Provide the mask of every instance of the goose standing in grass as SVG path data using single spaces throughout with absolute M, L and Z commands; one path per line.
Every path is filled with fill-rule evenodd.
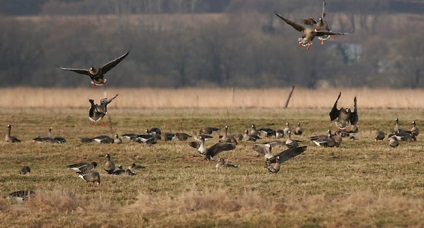
M 285 135 L 288 135 L 288 132 L 291 131 L 290 125 L 287 121 L 286 124 L 286 126 L 283 130 Z
M 17 143 L 21 142 L 21 140 L 20 140 L 16 137 L 15 136 L 11 136 L 11 133 L 12 125 L 8 124 L 10 125 L 7 125 L 8 130 L 7 131 L 7 132 L 5 136 L 5 140 L 6 142 Z
M 87 187 L 89 182 L 96 183 L 99 187 L 100 183 L 100 175 L 97 171 L 93 169 L 85 172 L 81 173 L 80 172 L 78 176 L 83 179 L 86 183 Z
M 419 130 L 417 126 L 416 127 L 416 122 L 415 120 L 412 122 L 412 126 L 411 131 L 410 129 L 412 135 L 416 137 L 417 136 L 419 135 Z
M 104 98 L 100 100 L 100 104 L 95 104 L 93 99 L 89 99 L 89 101 L 91 105 L 89 111 L 89 118 L 92 123 L 92 125 L 95 125 L 95 123 L 101 120 L 102 120 L 102 125 L 104 126 L 105 124 L 102 119 L 107 113 L 107 105 L 111 103 L 119 94 L 117 94 L 112 98 L 110 99 Z
M 119 57 L 109 62 L 98 68 L 96 68 L 92 67 L 88 69 L 72 68 L 67 68 L 58 66 L 59 68 L 63 70 L 72 71 L 79 74 L 87 75 L 91 78 L 91 83 L 95 89 L 96 86 L 104 85 L 103 86 L 106 84 L 106 80 L 104 75 L 113 68 L 125 58 L 129 53 L 130 52 L 126 52 L 126 53 Z
M 215 156 L 224 151 L 234 150 L 236 147 L 236 145 L 232 143 L 223 142 L 219 142 L 209 147 L 206 147 L 205 144 L 205 140 L 201 135 L 200 137 L 200 142 L 198 145 L 198 146 L 197 150 L 199 154 L 203 155 L 206 160 L 212 160 Z M 190 143 L 189 145 L 195 148 L 196 148 L 197 144 L 195 146 L 194 144 L 196 143 Z
M 347 108 L 343 108 L 343 107 L 339 109 L 337 107 L 338 100 L 339 100 L 341 96 L 341 92 L 340 92 L 337 99 L 334 104 L 332 109 L 329 114 L 331 122 L 332 121 L 336 120 L 335 122 L 337 127 L 341 129 L 345 129 L 349 124 L 352 125 L 356 125 L 358 121 L 357 100 L 355 95 L 354 100 L 354 110 L 352 111 L 351 109 Z
M 21 203 L 24 201 L 25 201 L 30 198 L 34 195 L 35 195 L 35 192 L 30 190 L 21 190 L 13 192 L 12 192 L 8 194 L 7 199 L 12 199 L 12 198 L 16 200 L 16 202 Z
M 298 121 L 297 126 L 294 131 L 294 134 L 297 135 L 302 135 L 303 131 L 302 127 L 300 125 L 300 121 L 299 123 Z
M 347 33 L 334 32 L 330 31 L 322 31 L 318 30 L 315 28 L 306 27 L 302 25 L 287 19 L 277 13 L 274 14 L 281 19 L 296 30 L 300 32 L 301 32 L 302 36 L 301 37 L 298 41 L 299 41 L 298 45 L 299 47 L 301 46 L 306 47 L 307 50 L 309 50 L 312 44 L 313 39 L 317 36 L 319 37 L 329 35 L 346 35 Z
M 223 136 L 220 136 L 219 142 L 224 142 L 233 143 L 237 145 L 238 143 L 234 136 L 233 135 L 229 135 L 228 132 L 228 126 L 225 126 L 225 131 Z
M 215 167 L 217 168 L 215 169 L 222 168 L 238 168 L 239 166 L 239 165 L 228 163 L 223 159 L 225 158 L 220 158 L 217 163 Z
M 251 135 L 258 136 L 259 134 L 259 132 L 256 128 L 255 124 L 252 124 L 251 128 L 252 128 L 249 134 Z
M 115 165 L 113 161 L 111 161 L 111 157 L 110 154 L 106 154 L 106 156 L 105 156 L 107 159 L 106 163 L 104 165 L 103 169 L 109 174 L 113 174 L 113 173 L 115 169 Z
M 382 131 L 376 131 L 375 134 L 375 141 L 383 140 L 384 139 L 386 134 Z
M 28 174 L 32 171 L 31 170 L 29 166 L 23 166 L 22 168 L 21 166 L 19 173 L 22 175 Z

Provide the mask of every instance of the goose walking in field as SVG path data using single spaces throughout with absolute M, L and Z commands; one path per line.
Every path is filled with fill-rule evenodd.
M 294 131 L 294 134 L 297 135 L 302 135 L 303 131 L 303 129 L 300 125 L 300 121 L 299 123 L 298 121 L 297 126 Z
M 83 179 L 86 183 L 87 187 L 89 182 L 96 183 L 98 187 L 100 184 L 100 173 L 95 170 L 90 170 L 79 174 L 78 176 Z
M 291 139 L 291 130 L 288 130 L 287 132 L 288 138 L 285 143 L 285 145 L 289 148 L 296 148 L 300 145 L 298 145 L 298 141 L 296 140 Z
M 301 37 L 298 41 L 299 41 L 298 45 L 299 47 L 301 46 L 306 47 L 307 50 L 309 50 L 312 44 L 313 39 L 317 36 L 320 37 L 320 36 L 333 35 L 346 35 L 347 33 L 334 32 L 328 31 L 321 31 L 315 28 L 306 27 L 302 25 L 287 19 L 277 13 L 274 14 L 291 26 L 296 30 L 300 32 L 301 32 L 302 36 Z
M 110 99 L 104 98 L 100 100 L 100 104 L 95 104 L 93 99 L 89 99 L 89 101 L 91 105 L 89 111 L 89 118 L 92 123 L 92 125 L 95 125 L 96 122 L 102 120 L 102 125 L 104 126 L 105 124 L 102 119 L 107 113 L 107 105 L 111 103 L 119 94 L 117 94 L 112 98 Z
M 16 137 L 15 136 L 11 136 L 11 133 L 12 125 L 8 124 L 10 125 L 7 125 L 8 130 L 7 131 L 7 132 L 5 136 L 5 140 L 6 142 L 17 143 L 21 142 L 21 140 L 20 140 Z
M 124 59 L 129 53 L 129 51 L 121 56 L 109 62 L 98 68 L 92 67 L 88 69 L 72 68 L 67 68 L 58 66 L 59 68 L 63 70 L 72 71 L 79 74 L 88 75 L 90 78 L 94 89 L 97 86 L 103 85 L 103 87 L 106 83 L 106 80 L 104 75 Z
M 343 107 L 339 109 L 337 107 L 338 100 L 339 100 L 341 96 L 341 92 L 340 92 L 337 99 L 334 104 L 332 109 L 329 114 L 331 122 L 332 121 L 336 120 L 335 122 L 337 127 L 341 129 L 345 129 L 349 124 L 352 125 L 356 125 L 358 121 L 357 100 L 355 95 L 354 100 L 354 108 L 353 112 L 350 108 L 343 108 Z
M 416 137 L 417 136 L 419 135 L 419 130 L 417 126 L 416 127 L 416 122 L 415 120 L 412 122 L 412 126 L 411 131 L 410 129 L 412 135 Z

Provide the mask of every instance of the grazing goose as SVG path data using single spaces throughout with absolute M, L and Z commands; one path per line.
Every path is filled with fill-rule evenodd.
M 276 131 L 270 128 L 260 128 L 259 131 L 260 134 L 266 137 L 271 137 L 276 135 Z
M 336 143 L 334 139 L 332 133 L 331 135 L 331 131 L 329 128 L 327 135 L 322 135 L 314 136 L 310 137 L 310 140 L 318 146 L 329 147 L 333 147 L 337 144 Z
M 115 166 L 114 162 L 111 161 L 111 159 L 110 154 L 106 154 L 106 156 L 105 156 L 107 159 L 106 163 L 104 165 L 103 169 L 109 174 L 113 174 L 114 170 L 115 170 Z
M 405 130 L 400 128 L 399 124 L 399 120 L 397 117 L 395 120 L 395 127 L 393 129 L 392 133 L 403 133 L 408 131 Z
M 415 119 L 412 123 L 412 126 L 411 131 L 410 129 L 412 135 L 416 137 L 417 136 L 419 135 L 419 130 L 417 126 L 416 128 L 416 122 Z
M 217 168 L 215 169 L 222 168 L 238 168 L 239 166 L 239 165 L 228 163 L 225 162 L 224 158 L 220 158 L 215 167 Z
M 87 171 L 91 170 L 97 167 L 97 163 L 95 162 L 89 163 L 83 162 L 78 163 L 72 164 L 67 166 L 68 169 L 76 171 L 79 173 L 83 173 Z
M 315 25 L 316 30 L 321 31 L 331 31 L 329 27 L 327 22 L 324 19 L 326 15 L 325 10 L 326 3 L 325 0 L 323 0 L 323 5 L 321 17 L 317 18 L 319 19 L 317 20 L 311 17 L 307 18 L 303 20 L 303 23 L 307 25 Z M 321 40 L 321 45 L 325 44 L 324 43 L 324 40 L 326 40 L 331 36 L 329 35 L 325 35 L 321 36 L 317 36 L 319 37 L 317 38 Z M 332 36 L 333 38 L 334 40 L 334 36 Z
M 386 134 L 382 131 L 376 131 L 375 134 L 375 141 L 382 140 L 384 139 Z
M 338 146 L 339 148 L 342 142 L 342 137 L 340 133 L 338 132 L 336 132 L 334 136 L 332 136 L 333 139 L 335 144 L 333 145 L 338 148 Z M 354 139 L 353 135 L 352 137 L 351 135 L 351 139 Z
M 144 143 L 149 145 L 156 144 L 158 140 L 162 139 L 161 138 L 161 135 L 157 134 L 152 135 L 148 134 L 149 135 L 136 135 L 138 136 L 132 139 L 132 140 L 139 143 Z
M 267 163 L 268 165 L 276 162 L 278 156 L 278 160 L 280 164 L 281 164 L 300 154 L 302 154 L 307 148 L 307 146 L 301 146 L 303 147 L 291 148 L 287 149 L 275 155 L 271 158 L 267 160 Z
M 352 111 L 348 108 L 343 108 L 337 109 L 337 105 L 338 101 L 341 96 L 341 92 L 340 92 L 337 99 L 334 104 L 332 109 L 329 114 L 330 118 L 331 122 L 332 121 L 336 120 L 336 126 L 340 128 L 341 129 L 345 129 L 349 124 L 354 125 L 356 125 L 358 121 L 357 100 L 355 95 L 354 100 L 354 110 Z
M 57 144 L 65 143 L 66 141 L 66 139 L 62 137 L 54 137 L 54 138 L 50 135 L 52 135 L 52 126 L 51 128 L 50 126 L 48 135 L 43 137 L 37 137 L 33 139 L 34 142 L 43 143 L 59 143 Z
M 114 170 L 112 173 L 114 175 L 120 175 L 126 172 L 127 171 L 123 169 L 122 165 L 120 165 L 119 164 L 118 169 Z
M 35 192 L 30 190 L 20 190 L 18 191 L 12 192 L 5 198 L 10 199 L 14 198 L 17 202 L 21 203 L 29 198 L 31 198 L 34 194 L 35 196 Z
M 160 129 L 156 127 L 150 129 L 146 129 L 146 133 L 152 135 L 160 135 L 162 134 Z
M 89 118 L 91 122 L 92 120 L 92 125 L 95 125 L 96 122 L 102 120 L 102 125 L 104 126 L 105 124 L 102 119 L 107 113 L 107 105 L 111 103 L 119 94 L 117 94 L 112 98 L 110 99 L 104 98 L 100 100 L 100 104 L 95 104 L 93 99 L 89 99 L 89 101 L 91 105 L 89 111 Z
M 11 131 L 12 125 L 8 124 L 10 125 L 7 125 L 8 130 L 6 135 L 5 136 L 5 140 L 6 142 L 17 143 L 21 142 L 22 141 L 17 138 L 13 136 L 11 136 Z
M 209 147 L 205 147 L 205 139 L 202 137 L 200 137 L 200 144 L 198 148 L 197 149 L 199 153 L 199 154 L 203 155 L 206 160 L 212 160 L 215 156 L 224 151 L 234 150 L 236 147 L 236 145 L 232 143 L 223 142 L 219 142 Z
M 174 134 L 176 135 L 176 137 L 181 141 L 185 141 L 189 138 L 192 137 L 192 136 L 182 132 L 178 132 Z
M 210 135 L 219 131 L 221 129 L 214 127 L 205 127 L 201 129 L 200 129 L 199 133 L 202 134 L 206 134 Z
M 351 139 L 355 139 L 356 132 L 357 134 L 359 130 L 357 126 L 358 125 L 352 125 L 351 124 L 350 129 L 339 129 L 335 132 L 338 132 L 341 136 L 342 137 L 349 137 Z
M 143 169 L 147 167 L 140 165 L 136 165 L 138 164 L 134 163 L 129 167 L 132 169 Z
M 100 183 L 100 175 L 97 171 L 93 169 L 94 170 L 89 170 L 85 172 L 79 174 L 78 176 L 83 179 L 86 183 L 87 187 L 88 185 L 88 183 L 91 182 L 96 183 L 99 187 Z
M 60 69 L 70 71 L 76 72 L 76 73 L 90 76 L 91 80 L 91 84 L 95 87 L 100 85 L 104 85 L 106 84 L 106 80 L 104 77 L 105 74 L 123 60 L 129 53 L 129 51 L 121 56 L 109 62 L 98 68 L 90 67 L 92 68 L 87 69 L 71 68 L 67 68 L 58 66 Z
M 283 138 L 285 136 L 284 129 L 283 130 L 279 129 L 275 130 L 275 138 Z
M 399 142 L 396 136 L 392 136 L 390 137 L 389 138 L 389 146 L 393 147 L 394 148 L 398 146 L 399 144 Z
M 297 41 L 299 41 L 298 46 L 302 46 L 306 47 L 307 50 L 309 50 L 312 44 L 312 42 L 315 37 L 316 36 L 321 37 L 319 36 L 332 35 L 346 35 L 347 33 L 334 32 L 328 31 L 321 31 L 312 28 L 306 27 L 295 22 L 289 20 L 283 17 L 277 13 L 274 14 L 298 31 L 302 33 L 302 37 Z
M 300 145 L 298 145 L 298 141 L 296 140 L 292 140 L 291 137 L 291 130 L 288 130 L 287 132 L 288 138 L 285 143 L 285 145 L 289 148 L 296 148 Z
M 246 129 L 243 135 L 243 140 L 246 141 L 251 141 L 256 142 L 256 141 L 261 139 L 260 137 L 255 134 L 248 133 L 250 132 L 247 130 Z
M 297 126 L 294 131 L 294 134 L 297 135 L 302 135 L 303 131 L 302 127 L 300 125 L 300 121 L 299 123 L 298 121 Z
M 165 133 L 164 133 L 162 138 L 164 138 L 164 141 L 171 141 L 175 139 L 176 138 L 176 134 L 175 133 L 171 133 L 167 132 Z
M 21 167 L 19 172 L 22 176 L 23 175 L 27 174 L 31 172 L 31 170 L 29 166 L 24 166 L 22 167 Z
M 411 132 L 407 131 L 397 131 L 399 132 L 389 134 L 388 137 L 396 137 L 397 140 L 405 141 L 410 142 L 416 141 L 416 138 Z
M 94 142 L 100 143 L 103 144 L 111 144 L 115 142 L 115 139 L 109 136 L 105 135 L 99 135 L 101 136 L 97 136 L 93 138 L 92 138 Z
M 128 176 L 132 176 L 136 175 L 135 171 L 132 171 L 131 167 L 132 169 L 132 166 L 130 166 L 125 170 L 125 174 L 130 175 Z

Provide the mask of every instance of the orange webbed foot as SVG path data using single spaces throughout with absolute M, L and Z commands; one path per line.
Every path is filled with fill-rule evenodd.
M 334 40 L 335 38 L 335 36 L 333 35 L 331 35 L 331 39 Z

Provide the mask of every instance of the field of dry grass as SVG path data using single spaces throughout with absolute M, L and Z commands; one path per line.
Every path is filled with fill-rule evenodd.
M 87 88 L 71 89 L 54 89 L 12 88 L 0 89 L 3 98 L 0 101 L 0 108 L 82 108 L 89 107 L 88 98 L 93 98 L 97 102 L 105 96 L 110 98 L 116 94 L 121 94 L 113 103 L 114 108 L 132 109 L 137 108 L 145 109 L 154 108 L 279 108 L 283 107 L 291 88 L 271 89 L 200 89 L 195 88 L 189 89 L 138 89 L 106 88 L 100 87 L 96 89 Z M 411 109 L 424 107 L 424 99 L 418 99 L 424 96 L 424 90 L 416 90 L 402 89 L 396 90 L 390 89 L 331 89 L 311 90 L 296 87 L 289 105 L 290 108 L 326 108 L 331 107 L 339 92 L 344 91 L 338 105 L 348 107 L 353 107 L 353 97 L 358 96 L 358 106 L 362 108 L 390 108 Z
M 121 94 L 110 106 L 105 126 L 91 126 L 87 117 L 88 97 L 99 99 L 99 90 L 88 89 L 72 90 L 3 89 L 0 114 L 0 124 L 5 133 L 7 124 L 14 125 L 12 134 L 24 141 L 18 144 L 0 143 L 0 195 L 0 218 L 3 226 L 12 227 L 32 226 L 37 227 L 136 227 L 193 226 L 306 227 L 363 227 L 424 226 L 424 183 L 422 161 L 424 155 L 422 137 L 418 136 L 417 142 L 403 143 L 397 148 L 389 148 L 387 141 L 377 142 L 373 141 L 373 132 L 378 129 L 387 132 L 393 128 L 395 118 L 399 117 L 402 128 L 410 128 L 410 121 L 416 120 L 420 129 L 424 120 L 422 106 L 412 95 L 419 97 L 422 91 L 387 91 L 380 97 L 397 98 L 390 102 L 383 98 L 371 99 L 371 95 L 379 92 L 368 90 L 344 90 L 339 104 L 351 106 L 354 94 L 358 96 L 359 114 L 359 131 L 356 141 L 344 140 L 340 148 L 319 148 L 307 141 L 309 136 L 322 133 L 335 125 L 329 121 L 328 112 L 339 90 L 321 91 L 296 90 L 288 109 L 281 109 L 289 90 L 257 90 L 246 98 L 241 94 L 249 94 L 249 90 L 154 90 L 145 89 L 124 90 L 110 88 L 108 94 Z M 183 131 L 190 133 L 205 126 L 230 127 L 230 132 L 240 132 L 254 123 L 259 127 L 283 128 L 285 121 L 292 123 L 302 122 L 306 134 L 296 138 L 309 147 L 303 154 L 285 163 L 278 174 L 270 174 L 263 167 L 263 159 L 253 151 L 251 142 L 241 142 L 234 151 L 219 154 L 231 163 L 240 164 L 240 168 L 215 170 L 215 161 L 205 162 L 187 142 L 175 141 L 161 141 L 151 146 L 126 141 L 122 144 L 82 144 L 78 137 L 130 133 L 143 133 L 145 128 L 158 127 L 165 132 Z M 80 161 L 98 161 L 101 178 L 101 187 L 88 186 L 65 166 Z M 109 176 L 101 168 L 105 161 L 104 153 L 110 153 L 113 161 L 126 167 L 134 162 L 147 166 L 134 176 Z M 32 142 L 32 138 L 45 134 L 51 125 L 55 136 L 65 137 L 68 141 L 62 145 L 39 144 Z M 10 192 L 29 188 L 36 192 L 36 196 L 21 204 L 2 198 Z M 29 165 L 33 171 L 28 175 L 19 175 L 18 170 L 23 165 Z M 203 101 L 192 105 L 180 100 Z M 12 104 L 4 96 L 17 99 Z M 408 101 L 410 106 L 401 104 Z

